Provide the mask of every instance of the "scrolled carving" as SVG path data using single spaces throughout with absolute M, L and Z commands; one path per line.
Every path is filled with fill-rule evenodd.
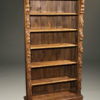
M 85 0 L 81 0 L 81 9 L 80 13 L 84 13 L 84 12 L 85 4 L 84 6 Z
M 80 7 L 79 21 L 79 38 L 78 42 L 79 48 L 79 55 L 78 60 L 80 64 L 82 63 L 80 63 L 82 59 L 83 45 L 83 30 L 84 22 L 83 18 L 84 8 L 84 4 L 85 0 L 81 0 L 80 4 L 81 2 Z
M 82 68 L 82 60 L 83 46 L 83 30 L 84 22 L 83 18 L 84 10 L 84 4 L 85 0 L 80 0 L 80 4 L 79 17 L 79 28 L 78 41 L 78 68 L 79 66 L 78 74 L 79 78 L 78 76 L 79 80 L 78 78 L 79 82 L 79 89 L 80 87 L 79 92 L 80 94 L 81 86 L 81 82 L 82 76 L 81 78 Z
M 32 100 L 32 96 L 31 89 L 32 89 L 31 84 L 31 73 L 30 75 L 31 69 L 30 65 L 31 61 L 31 57 L 30 46 L 30 24 L 29 11 L 30 11 L 29 4 L 29 0 L 25 0 L 24 2 L 25 4 L 24 5 L 25 9 L 24 7 L 25 13 L 25 41 L 26 53 L 25 51 L 26 55 L 26 70 L 27 68 L 26 73 L 26 77 L 27 81 L 28 81 L 26 85 L 27 85 L 27 97 L 25 97 L 29 100 Z
M 25 0 L 25 4 L 24 7 L 25 5 L 25 10 L 26 12 L 30 10 L 29 5 L 29 0 Z

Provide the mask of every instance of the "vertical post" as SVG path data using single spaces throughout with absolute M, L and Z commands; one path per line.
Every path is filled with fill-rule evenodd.
M 25 49 L 26 53 L 25 51 L 26 55 L 25 53 L 26 57 L 25 55 L 26 61 L 26 87 L 27 91 L 26 89 L 27 93 L 26 99 L 28 100 L 32 100 L 32 91 L 31 78 L 31 66 L 30 65 L 31 61 L 31 57 L 30 44 L 30 22 L 29 13 L 30 9 L 29 4 L 29 0 L 24 0 L 24 11 L 25 15 L 24 13 L 25 17 Z
M 84 1 L 86 0 L 79 0 L 78 3 L 78 94 L 82 95 L 81 94 L 81 84 L 82 74 L 81 76 L 82 72 L 82 60 L 83 46 L 83 30 L 84 22 L 83 18 L 84 10 Z

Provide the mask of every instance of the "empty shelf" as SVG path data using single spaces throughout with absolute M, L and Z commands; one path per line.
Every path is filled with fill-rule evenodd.
M 65 28 L 61 28 L 63 29 L 30 29 L 30 32 L 59 32 L 62 31 L 60 32 L 65 31 L 77 31 L 78 29 Z
M 82 97 L 80 96 L 77 97 L 77 95 L 75 93 L 63 91 L 64 92 L 57 92 L 53 93 L 45 94 L 34 96 L 33 95 L 32 100 L 72 100 L 71 98 L 73 98 L 73 100 L 78 100 L 80 100 L 78 99 Z
M 69 15 L 73 16 L 74 15 L 79 15 L 76 13 L 38 13 L 30 12 L 30 15 L 39 16 L 52 16 L 65 15 Z
M 69 47 L 76 47 L 77 45 L 76 44 L 66 43 L 60 43 L 58 44 L 43 44 L 35 45 L 31 45 L 31 47 L 29 48 L 34 49 L 41 49 L 52 48 L 56 48 Z
M 51 66 L 64 65 L 76 64 L 77 62 L 69 60 L 58 60 L 56 61 L 51 61 L 39 62 L 34 62 L 30 64 L 32 65 L 29 65 L 33 68 L 35 68 L 44 67 Z
M 62 77 L 60 77 L 52 78 L 42 79 L 36 80 L 32 80 L 32 86 L 42 85 L 49 84 L 57 83 L 66 82 L 78 80 L 75 78 L 70 78 L 66 76 Z

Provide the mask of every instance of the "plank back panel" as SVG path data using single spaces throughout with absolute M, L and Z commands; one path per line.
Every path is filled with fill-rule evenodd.
M 67 13 L 65 12 L 69 13 L 71 12 L 75 13 L 73 12 L 78 12 L 78 8 L 77 4 L 78 6 L 77 0 L 30 0 L 30 10 L 34 12 L 34 13 L 41 12 L 41 13 L 44 12 L 56 12 L 54 13 L 58 12 L 62 12 Z
M 49 33 L 43 32 L 45 33 L 31 33 L 31 43 L 32 45 L 45 44 L 49 44 L 62 43 L 70 43 L 77 44 L 77 32 L 50 32 L 52 33 L 48 32 Z
M 54 78 L 58 77 L 62 77 L 67 76 L 71 78 L 76 78 L 77 76 L 77 66 L 75 65 L 64 65 L 60 66 L 51 66 L 53 67 L 49 66 L 51 67 L 42 68 L 38 68 L 32 69 L 31 76 L 32 74 L 32 80 L 45 79 L 49 78 L 53 78 L 54 76 Z
M 77 86 L 76 82 L 66 82 L 68 83 L 63 83 L 51 84 L 47 85 L 37 86 L 33 87 L 32 90 L 33 95 L 38 95 L 47 94 L 54 93 L 67 91 L 76 92 L 77 88 Z
M 32 16 L 30 17 L 31 23 L 31 28 L 34 29 L 48 29 L 63 28 L 77 28 L 77 16 Z
M 49 49 L 37 50 L 33 50 L 31 51 L 32 57 L 31 55 L 32 59 L 32 62 L 36 62 L 47 61 L 63 60 L 70 60 L 74 61 L 77 60 L 77 55 L 76 57 L 77 49 L 75 48 L 59 48 L 61 49 L 57 48 L 59 49 Z

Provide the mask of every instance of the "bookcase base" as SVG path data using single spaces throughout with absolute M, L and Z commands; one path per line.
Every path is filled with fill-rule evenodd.
M 83 100 L 83 96 L 82 95 L 80 96 L 73 97 L 67 98 L 57 98 L 56 100 Z M 26 96 L 25 95 L 24 100 L 28 100 Z M 56 99 L 49 99 L 50 100 L 54 100 Z M 42 100 L 40 99 L 42 98 L 38 99 L 38 100 Z M 45 99 L 45 100 L 49 100 L 47 99 Z

